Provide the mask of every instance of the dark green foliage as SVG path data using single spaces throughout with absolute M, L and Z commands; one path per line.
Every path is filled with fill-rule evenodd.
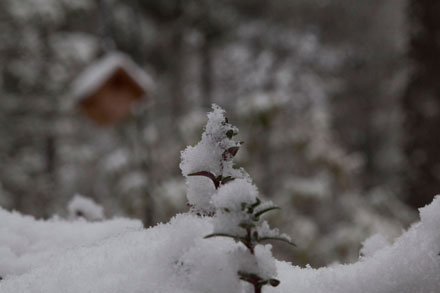
M 205 236 L 205 238 L 220 237 L 228 237 L 233 239 L 244 244 L 249 250 L 254 255 L 254 249 L 256 245 L 264 241 L 271 241 L 271 240 L 284 242 L 293 246 L 297 246 L 291 241 L 287 237 L 277 236 L 273 236 L 269 237 L 265 236 L 261 237 L 260 236 L 257 230 L 258 225 L 260 220 L 260 216 L 270 211 L 281 208 L 275 206 L 271 206 L 261 209 L 258 208 L 262 204 L 261 199 L 257 198 L 256 202 L 252 204 L 248 204 L 243 202 L 241 205 L 241 210 L 249 215 L 247 221 L 242 222 L 238 225 L 246 231 L 246 235 L 245 236 L 226 234 L 228 233 L 215 233 Z M 227 211 L 225 212 L 230 212 L 228 208 Z
M 238 134 L 232 130 L 228 130 L 226 133 L 226 136 L 230 139 L 232 139 L 233 135 L 234 136 Z

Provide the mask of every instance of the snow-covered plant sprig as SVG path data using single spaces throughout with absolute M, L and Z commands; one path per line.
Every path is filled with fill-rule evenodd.
M 195 147 L 188 147 L 182 154 L 182 162 L 180 166 L 187 179 L 188 195 L 188 202 L 197 213 L 213 216 L 214 231 L 204 238 L 223 237 L 231 238 L 242 245 L 237 248 L 234 258 L 236 265 L 238 278 L 252 285 L 255 293 L 260 293 L 264 285 L 277 286 L 281 282 L 274 278 L 276 274 L 275 261 L 271 252 L 271 245 L 263 245 L 263 242 L 274 240 L 284 242 L 295 245 L 287 235 L 279 233 L 278 229 L 270 229 L 268 223 L 260 218 L 268 212 L 280 208 L 269 201 L 262 201 L 258 195 L 258 190 L 247 173 L 242 169 L 234 169 L 233 164 L 233 159 L 237 153 L 241 144 L 232 139 L 238 133 L 238 129 L 230 124 L 225 116 L 224 110 L 213 104 L 213 112 L 208 114 L 208 122 L 200 142 Z
M 213 111 L 208 114 L 208 122 L 202 135 L 202 139 L 197 145 L 187 147 L 181 154 L 182 159 L 180 166 L 183 174 L 187 180 L 187 195 L 188 203 L 195 211 L 204 215 L 208 215 L 213 213 L 215 209 L 210 201 L 212 196 L 220 186 L 225 184 L 237 178 L 244 178 L 249 177 L 243 169 L 234 169 L 232 160 L 238 152 L 241 143 L 233 140 L 233 137 L 238 134 L 238 129 L 230 124 L 224 115 L 224 110 L 213 104 Z
M 294 246 L 296 246 L 287 235 L 279 233 L 278 229 L 271 229 L 266 221 L 262 220 L 262 216 L 269 212 L 280 208 L 269 201 L 263 202 L 258 196 L 258 191 L 248 178 L 244 179 L 237 179 L 219 188 L 216 194 L 213 195 L 211 202 L 216 207 L 216 212 L 214 218 L 214 232 L 204 237 L 206 238 L 219 237 L 226 237 L 231 238 L 245 246 L 246 250 L 239 250 L 237 258 L 242 260 L 242 264 L 240 264 L 237 273 L 240 279 L 249 283 L 253 286 L 255 292 L 261 292 L 263 286 L 267 285 L 276 286 L 280 283 L 275 277 L 276 271 L 270 245 L 263 245 L 264 242 L 272 240 L 282 241 Z
M 251 254 L 254 254 L 254 249 L 257 244 L 270 240 L 280 241 L 296 246 L 287 235 L 281 234 L 276 230 L 270 230 L 266 221 L 260 225 L 260 217 L 266 213 L 273 210 L 280 209 L 279 207 L 274 205 L 270 202 L 263 203 L 258 197 L 255 202 L 251 204 L 244 202 L 239 203 L 241 208 L 238 212 L 242 214 L 240 218 L 242 218 L 241 222 L 238 223 L 238 226 L 246 231 L 246 235 L 232 234 L 221 232 L 213 233 L 206 236 L 204 238 L 219 237 L 228 237 L 244 244 L 249 250 Z M 224 207 L 221 212 L 228 214 L 232 213 L 231 212 L 230 208 Z

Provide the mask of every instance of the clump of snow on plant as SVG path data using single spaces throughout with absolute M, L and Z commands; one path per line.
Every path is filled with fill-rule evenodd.
M 238 212 L 242 210 L 242 203 L 251 204 L 255 203 L 257 199 L 258 191 L 255 185 L 254 185 L 246 179 L 237 179 L 221 187 L 218 191 L 212 198 L 212 203 L 216 209 L 224 209 L 226 208 L 232 211 Z
M 98 204 L 93 200 L 84 196 L 77 194 L 71 200 L 68 204 L 68 213 L 70 219 L 74 219 L 83 218 L 90 221 L 96 221 L 104 219 L 104 211 L 103 207 Z
M 232 260 L 229 265 L 229 270 L 233 270 L 243 272 L 245 272 L 257 275 L 264 279 L 272 278 L 277 275 L 276 263 L 271 251 L 272 247 L 269 243 L 268 245 L 260 245 L 256 246 L 255 250 L 254 255 L 251 255 L 244 246 L 241 246 L 236 249 L 233 254 Z M 243 287 L 247 287 L 249 285 L 243 282 Z
M 228 149 L 232 147 L 236 147 L 237 143 L 226 135 L 229 131 L 234 134 L 238 134 L 238 129 L 227 122 L 225 115 L 225 111 L 216 105 L 213 105 L 213 111 L 208 114 L 208 120 L 200 142 L 196 145 L 187 147 L 181 154 L 182 160 L 180 166 L 182 172 L 186 179 L 188 189 L 187 193 L 188 203 L 198 209 L 208 211 L 212 211 L 211 198 L 215 191 L 215 187 L 211 181 L 205 177 L 197 176 L 188 176 L 193 173 L 205 171 L 217 176 L 222 175 L 223 177 L 230 176 L 237 178 L 245 176 L 244 170 L 234 169 L 232 160 L 223 160 L 223 156 Z
M 279 233 L 281 232 L 277 229 L 279 228 L 270 228 L 268 223 L 266 222 L 268 221 L 263 221 L 259 227 L 257 227 L 258 235 L 259 233 L 260 237 L 269 237 L 267 238 L 279 237 L 286 240 L 290 242 L 292 242 L 292 240 L 290 236 L 284 233 Z
M 245 234 L 245 230 L 240 227 L 240 223 L 248 220 L 249 216 L 248 214 L 242 212 L 242 204 L 250 205 L 256 202 L 258 193 L 257 188 L 246 179 L 237 179 L 220 187 L 217 193 L 214 194 L 211 202 L 217 211 L 214 220 L 214 233 L 220 233 L 235 234 L 243 236 Z
M 211 202 L 216 209 L 217 212 L 214 218 L 214 233 L 222 233 L 244 235 L 246 230 L 239 225 L 242 223 L 248 223 L 252 222 L 252 215 L 247 213 L 244 210 L 243 206 L 250 206 L 256 203 L 258 199 L 258 189 L 247 179 L 236 179 L 236 180 L 221 186 L 213 196 Z M 260 237 L 273 237 L 280 236 L 278 229 L 271 229 L 266 221 L 262 221 L 260 226 L 256 227 Z M 262 203 L 255 208 L 256 212 L 275 206 L 270 200 Z M 283 239 L 291 240 L 288 236 L 284 234 L 282 234 Z
M 254 272 L 264 279 L 272 278 L 277 275 L 277 270 L 275 262 L 275 258 L 273 257 L 271 252 L 272 246 L 269 244 L 265 245 L 259 245 L 255 247 L 255 258 L 257 261 L 257 266 L 246 268 L 247 272 L 257 271 Z M 255 269 L 258 268 L 258 270 Z
M 205 133 L 211 136 L 215 142 L 208 147 L 221 150 L 221 157 L 214 158 L 221 169 L 216 173 L 211 169 L 203 169 L 187 176 L 203 176 L 211 180 L 216 190 L 211 197 L 209 204 L 213 207 L 214 215 L 213 220 L 214 232 L 204 238 L 221 237 L 231 238 L 241 245 L 233 251 L 234 257 L 229 262 L 229 270 L 235 271 L 239 279 L 245 282 L 244 286 L 259 293 L 264 285 L 268 285 L 276 287 L 280 281 L 273 278 L 277 275 L 274 258 L 273 258 L 270 245 L 263 245 L 260 241 L 271 240 L 283 240 L 289 242 L 287 238 L 281 238 L 277 230 L 270 230 L 266 221 L 262 222 L 260 217 L 267 212 L 277 208 L 272 202 L 262 202 L 258 196 L 258 190 L 242 169 L 240 173 L 244 178 L 234 177 L 233 160 L 239 148 L 238 144 L 231 139 L 239 130 L 229 125 L 222 110 L 214 106 L 214 111 L 208 115 L 209 119 Z M 271 239 L 266 238 L 268 234 L 273 235 Z M 225 172 L 225 164 L 229 172 Z M 259 229 L 264 233 L 259 235 Z M 202 136 L 202 141 L 206 137 Z

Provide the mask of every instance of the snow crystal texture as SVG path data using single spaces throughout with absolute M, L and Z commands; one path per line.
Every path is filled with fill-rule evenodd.
M 87 222 L 43 221 L 0 210 L 0 273 L 4 278 L 0 283 L 0 293 L 35 292 L 53 293 L 62 292 L 158 292 L 162 293 L 189 292 L 205 293 L 210 292 L 243 292 L 248 286 L 237 279 L 236 270 L 241 262 L 234 262 L 238 244 L 228 239 L 220 238 L 202 239 L 213 230 L 210 219 L 186 214 L 179 215 L 167 223 L 148 229 L 140 229 L 139 222 L 116 220 L 94 223 Z M 276 288 L 264 287 L 262 292 L 299 293 L 303 292 L 350 293 L 365 292 L 410 293 L 439 292 L 440 284 L 440 197 L 436 197 L 430 205 L 420 210 L 421 221 L 415 224 L 392 244 L 379 249 L 372 257 L 366 256 L 356 263 L 317 269 L 297 267 L 285 262 L 275 262 L 281 284 Z M 263 246 L 257 253 L 264 259 L 269 247 Z M 273 268 L 269 258 L 266 267 L 271 274 Z

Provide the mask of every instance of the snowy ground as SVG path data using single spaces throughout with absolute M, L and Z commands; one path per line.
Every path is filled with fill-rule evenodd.
M 5 279 L 0 282 L 0 292 L 147 292 L 242 292 L 247 284 L 239 281 L 233 268 L 233 253 L 236 243 L 231 240 L 222 238 L 202 239 L 213 230 L 211 218 L 203 218 L 188 214 L 179 214 L 168 223 L 144 230 L 138 221 L 118 219 L 95 223 L 80 221 L 71 222 L 60 220 L 39 221 L 29 217 L 0 210 L 0 274 Z M 421 221 L 415 224 L 391 245 L 369 250 L 370 255 L 364 256 L 355 264 L 316 269 L 296 267 L 284 262 L 277 262 L 278 278 L 282 283 L 276 288 L 262 288 L 264 292 L 439 292 L 440 286 L 440 196 L 430 205 L 420 210 Z

